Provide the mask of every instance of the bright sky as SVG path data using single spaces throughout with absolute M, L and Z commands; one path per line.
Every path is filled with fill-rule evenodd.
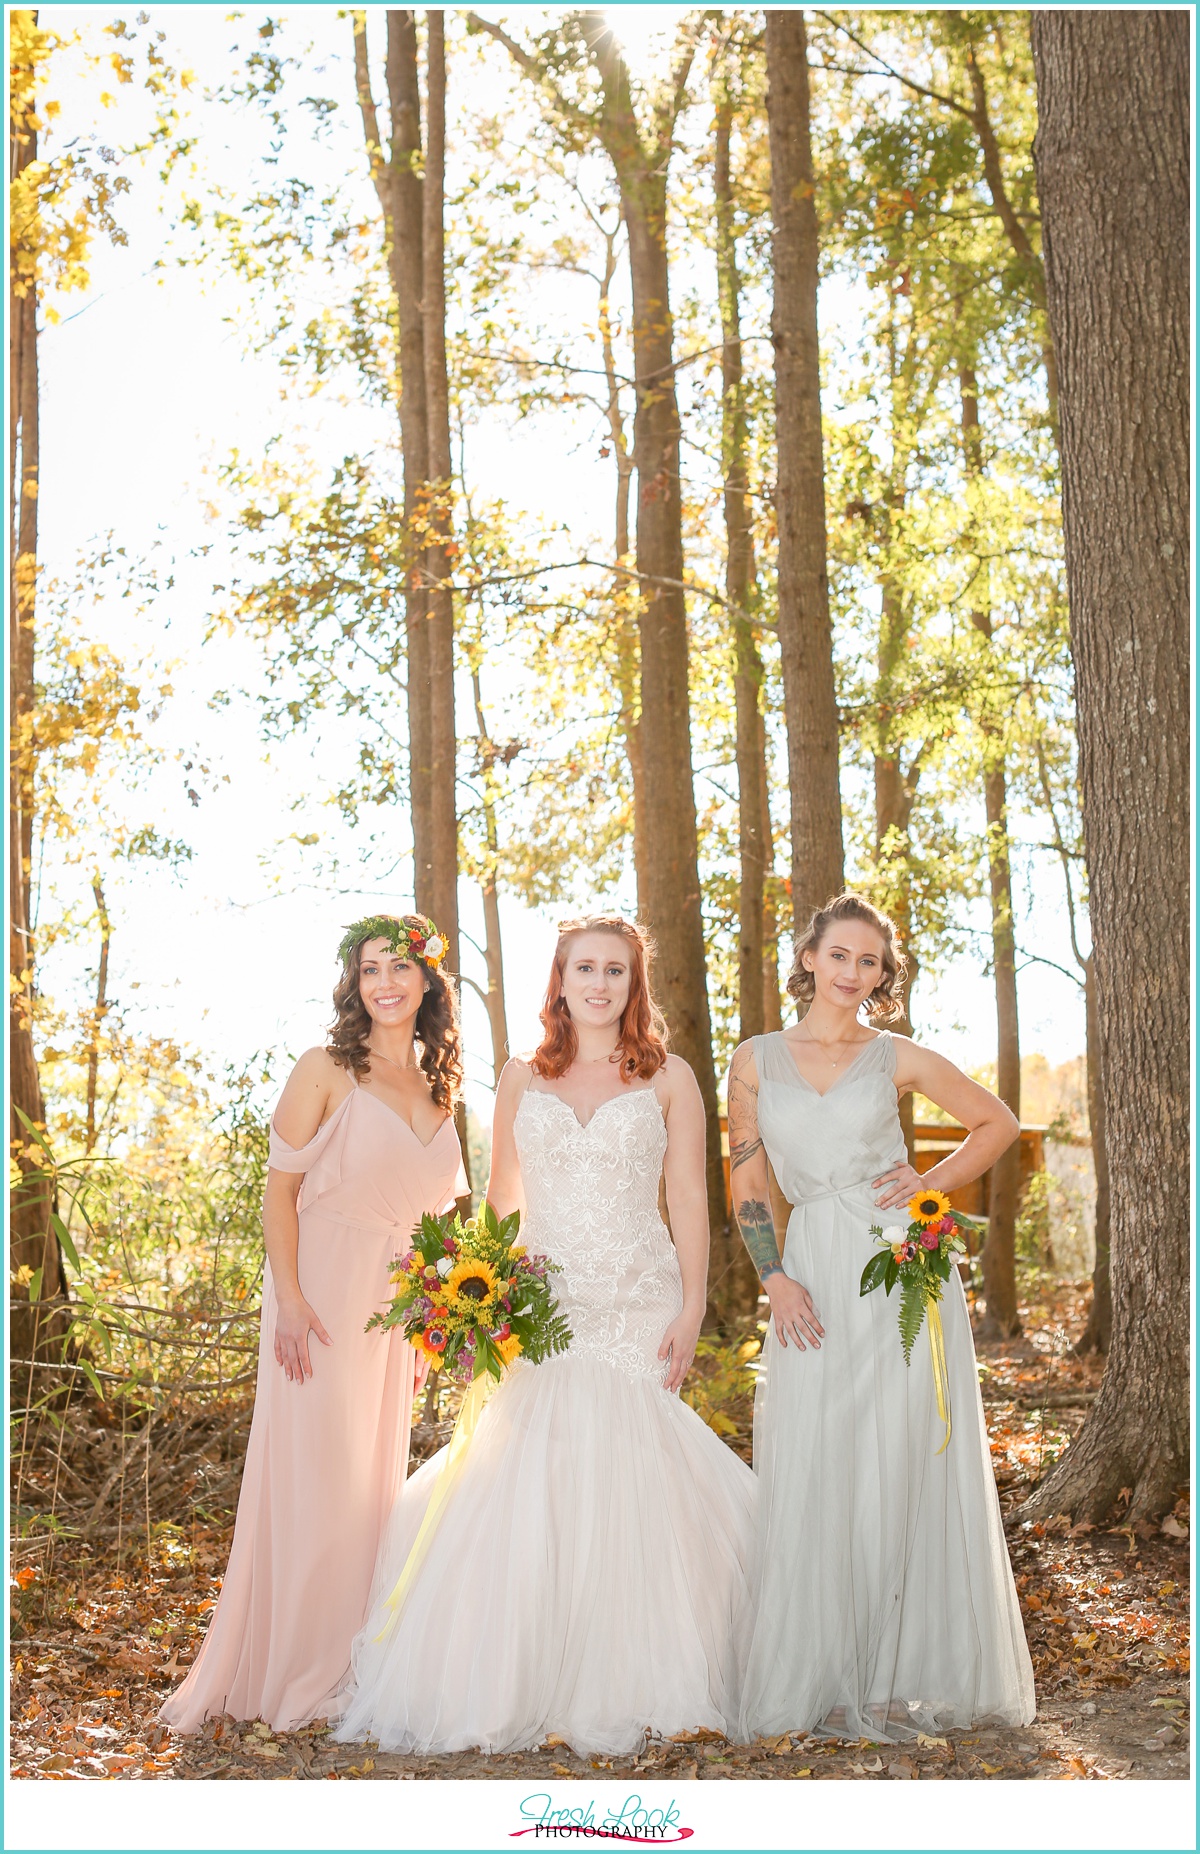
M 235 446 L 253 457 L 285 426 L 333 458 L 381 440 L 380 415 L 369 407 L 315 399 L 283 407 L 275 364 L 246 350 L 238 290 L 219 273 L 156 265 L 166 234 L 148 175 L 117 206 L 130 242 L 96 249 L 92 287 L 44 337 L 41 530 L 45 572 L 53 576 L 110 529 L 134 556 L 157 546 L 175 558 L 176 588 L 157 609 L 134 620 L 127 605 L 110 602 L 93 622 L 128 659 L 178 664 L 162 737 L 173 746 L 196 743 L 222 782 L 189 804 L 183 775 L 174 764 L 150 780 L 137 811 L 193 845 L 193 858 L 178 877 L 150 866 L 138 869 L 115 890 L 112 993 L 136 1008 L 137 1022 L 202 1049 L 216 1063 L 242 1063 L 257 1051 L 293 1055 L 323 1036 L 341 927 L 362 912 L 401 907 L 412 899 L 381 850 L 363 892 L 333 894 L 316 886 L 299 850 L 277 851 L 279 839 L 306 826 L 289 808 L 313 790 L 313 766 L 346 746 L 336 723 L 263 752 L 251 704 L 210 709 L 211 694 L 259 676 L 255 646 L 246 639 L 200 641 L 221 565 L 220 535 L 205 518 L 206 473 Z M 589 535 L 607 523 L 612 482 L 586 426 L 576 447 L 534 421 L 524 427 L 502 416 L 473 440 L 472 461 L 479 486 Z M 967 1067 L 994 1055 L 994 1006 L 990 982 L 977 961 L 957 960 L 919 990 L 916 1009 L 922 1035 Z M 531 1045 L 554 937 L 553 917 L 504 902 L 503 912 L 511 1047 Z M 1084 1048 L 1082 998 L 1073 981 L 1044 964 L 1026 963 L 1020 977 L 1023 1047 L 1060 1063 Z M 233 30 L 221 6 L 149 7 L 151 21 L 168 31 L 168 55 L 214 85 L 228 73 Z M 361 145 L 353 108 L 349 22 L 331 7 L 305 7 L 302 29 L 329 48 L 320 90 L 341 100 L 334 153 L 348 168 Z M 1021 943 L 1069 967 L 1060 878 L 1046 864 L 1021 898 Z M 207 113 L 201 161 L 231 183 L 245 174 L 249 160 L 238 115 Z M 490 1047 L 483 1008 L 469 991 L 463 1004 L 473 1106 L 489 1118 Z M 636 64 L 649 54 L 661 21 L 679 8 L 621 7 L 620 28 Z M 78 946 L 52 954 L 44 973 L 49 990 L 65 995 L 95 950 Z M 64 33 L 112 17 L 107 9 L 48 7 L 40 22 Z M 461 907 L 466 931 L 483 940 L 478 898 L 464 882 Z M 91 110 L 91 89 L 60 90 L 65 119 Z M 481 978 L 482 960 L 467 950 L 464 968 Z

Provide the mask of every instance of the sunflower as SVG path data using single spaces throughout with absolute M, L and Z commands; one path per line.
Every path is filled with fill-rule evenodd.
M 928 1226 L 940 1220 L 950 1209 L 949 1199 L 938 1191 L 931 1189 L 919 1193 L 910 1200 L 907 1207 L 912 1218 L 923 1225 Z
M 485 1261 L 468 1261 L 450 1269 L 444 1291 L 468 1302 L 480 1303 L 490 1299 L 495 1286 L 495 1268 Z
M 521 1340 L 513 1333 L 504 1339 L 493 1342 L 503 1365 L 508 1366 L 520 1354 L 523 1349 Z

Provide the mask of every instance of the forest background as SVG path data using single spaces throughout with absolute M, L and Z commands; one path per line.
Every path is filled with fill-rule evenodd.
M 450 931 L 462 979 L 473 1185 L 484 1184 L 490 1092 L 506 1051 L 531 1045 L 558 917 L 595 903 L 645 915 L 664 949 L 658 977 L 677 1045 L 707 1076 L 715 1266 L 706 1357 L 693 1398 L 720 1431 L 745 1446 L 756 1328 L 754 1287 L 724 1214 L 715 1121 L 719 1080 L 738 1037 L 781 1024 L 792 920 L 845 879 L 896 914 L 915 969 L 906 1025 L 1089 1156 L 1097 1181 L 1094 1299 L 1073 1228 L 1069 1332 L 1054 1297 L 1051 1179 L 997 1167 L 978 1282 L 980 1333 L 1018 1349 L 1039 1290 L 1066 1384 L 1071 1346 L 1101 1359 L 1108 1340 L 1106 1175 L 1062 530 L 1059 414 L 1032 153 L 1037 107 L 1027 14 L 947 11 L 808 13 L 789 135 L 768 120 L 764 15 L 640 6 L 613 9 L 633 88 L 597 52 L 606 17 L 530 7 L 446 14 L 443 305 L 418 304 L 426 381 L 445 347 L 445 414 L 416 476 L 404 279 L 402 173 L 424 181 L 415 236 L 430 260 L 431 146 L 404 144 L 401 15 L 308 7 L 289 13 L 51 8 L 9 15 L 16 96 L 31 125 L 9 225 L 13 274 L 37 321 L 34 397 L 13 401 L 36 478 L 36 547 L 13 546 L 31 646 L 25 711 L 17 649 L 16 791 L 28 843 L 27 916 L 11 959 L 37 1070 L 22 1140 L 14 1319 L 17 1517 L 31 1593 L 78 1531 L 168 1554 L 227 1523 L 238 1472 L 257 1303 L 266 1114 L 294 1055 L 322 1036 L 340 929 L 359 913 L 419 903 Z M 793 157 L 820 335 L 820 379 L 799 380 L 797 445 L 777 446 L 786 411 L 775 356 L 806 331 L 779 327 L 780 164 Z M 63 1360 L 95 1424 L 86 1514 L 65 1507 Z M 1013 1488 L 1027 1493 L 1075 1426 L 1046 1433 L 1046 1402 L 1013 1440 Z M 827 566 L 827 697 L 788 614 Z M 823 458 L 790 487 L 819 546 L 820 572 L 787 537 L 782 457 L 810 457 L 823 423 Z M 661 406 L 678 419 L 678 479 L 645 471 Z M 414 559 L 420 560 L 431 656 L 412 668 Z M 428 134 L 429 49 L 422 17 L 411 42 Z M 1145 1504 L 1180 1513 L 1177 1464 Z M 451 1410 L 429 1402 L 418 1448 L 433 1447 Z M 810 815 L 823 779 L 836 814 Z M 644 314 L 659 285 L 673 318 Z

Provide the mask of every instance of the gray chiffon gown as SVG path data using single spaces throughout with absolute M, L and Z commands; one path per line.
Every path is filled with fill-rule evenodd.
M 905 1210 L 879 1211 L 871 1182 L 906 1156 L 894 1083 L 895 1044 L 887 1032 L 875 1037 L 823 1095 L 801 1076 L 782 1033 L 754 1038 L 760 1134 L 791 1212 L 783 1268 L 809 1290 L 825 1332 L 820 1350 L 785 1348 L 768 1332 L 754 1409 L 754 1464 L 759 1482 L 758 1518 L 742 1656 L 739 1735 L 744 1738 L 802 1729 L 887 1741 L 979 1722 L 1026 1723 L 1034 1716 L 1033 1676 L 1001 1523 L 965 1296 L 956 1271 L 945 1289 L 942 1308 L 953 1432 L 944 1452 L 925 1327 L 906 1366 L 899 1339 L 896 1294 L 858 1295 L 861 1270 L 876 1248 L 870 1225 L 908 1222 Z

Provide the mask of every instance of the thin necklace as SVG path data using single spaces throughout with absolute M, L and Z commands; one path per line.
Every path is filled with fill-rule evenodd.
M 808 1040 L 821 1049 L 832 1066 L 839 1066 L 841 1059 L 835 1058 L 829 1055 L 827 1046 L 819 1039 L 814 1036 L 811 1031 L 807 1031 L 807 1025 L 802 1021 L 800 1028 L 806 1031 Z M 834 1039 L 836 1045 L 844 1044 L 850 1040 L 848 1038 Z
M 372 1057 L 376 1057 L 388 1063 L 402 1073 L 408 1072 L 419 1067 L 418 1063 L 414 1061 L 404 1065 L 399 1064 L 371 1046 L 368 1041 L 366 1046 L 368 1054 Z

